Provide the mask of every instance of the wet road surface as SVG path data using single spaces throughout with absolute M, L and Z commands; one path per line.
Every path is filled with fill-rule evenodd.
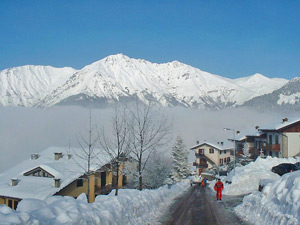
M 162 224 L 167 225 L 206 225 L 246 225 L 247 223 L 238 218 L 234 213 L 233 208 L 242 202 L 243 196 L 223 196 L 222 201 L 216 201 L 215 191 L 214 193 L 207 187 L 194 186 L 184 195 L 177 199 L 174 203 L 170 208 L 166 216 L 161 220 Z

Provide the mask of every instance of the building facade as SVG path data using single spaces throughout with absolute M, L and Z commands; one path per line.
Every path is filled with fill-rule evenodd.
M 211 168 L 215 166 L 219 167 L 220 166 L 227 165 L 232 159 L 231 160 L 231 155 L 230 153 L 233 148 L 234 147 L 228 147 L 228 143 L 224 144 L 224 142 L 219 142 L 215 143 L 211 142 L 203 142 L 201 143 L 197 142 L 197 145 L 189 149 L 195 151 L 195 161 L 192 165 L 196 167 L 196 173 L 199 175 L 204 171 Z
M 260 128 L 257 125 L 255 134 L 246 135 L 242 138 L 236 141 L 243 144 L 244 153 L 246 154 L 249 153 L 254 159 L 260 155 L 276 157 L 283 158 L 292 157 L 300 154 L 300 119 L 289 121 L 288 118 L 284 118 L 281 123 L 267 126 Z

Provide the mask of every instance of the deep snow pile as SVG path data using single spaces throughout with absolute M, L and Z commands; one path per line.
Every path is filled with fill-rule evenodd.
M 99 224 L 103 225 L 110 224 L 158 224 L 157 220 L 172 201 L 176 197 L 189 188 L 189 180 L 175 184 L 169 189 L 166 185 L 160 188 L 153 190 L 145 190 L 141 191 L 130 189 L 123 189 L 119 190 L 119 196 L 115 197 L 113 192 L 107 196 L 102 195 L 97 197 L 95 202 L 91 204 L 87 203 L 85 198 L 81 196 L 77 199 L 66 196 L 65 197 L 57 196 L 50 197 L 45 200 L 27 199 L 21 201 L 18 206 L 17 211 L 11 209 L 4 205 L 0 205 L 0 218 L 1 224 L 10 225 L 10 224 L 41 225 L 45 224 L 50 225 L 70 224 L 87 225 Z
M 223 194 L 228 195 L 239 195 L 248 194 L 258 190 L 259 183 L 261 179 L 276 180 L 280 178 L 280 176 L 272 172 L 271 171 L 272 167 L 282 163 L 295 163 L 300 161 L 300 158 L 295 159 L 293 158 L 286 159 L 282 158 L 276 158 L 268 157 L 264 159 L 262 158 L 258 158 L 253 162 L 245 166 L 240 167 L 236 167 L 235 171 L 231 171 L 228 175 L 224 180 L 231 181 L 231 184 L 230 184 L 224 182 L 224 187 Z M 213 188 L 214 182 L 213 181 L 209 187 Z
M 269 184 L 264 188 L 262 192 L 255 192 L 245 197 L 242 204 L 236 207 L 235 210 L 238 215 L 244 219 L 254 224 L 275 225 L 299 225 L 300 223 L 300 170 L 295 172 L 289 173 L 284 175 L 279 179 Z

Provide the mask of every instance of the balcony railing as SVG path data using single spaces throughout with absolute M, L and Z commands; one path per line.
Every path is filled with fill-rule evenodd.
M 262 149 L 265 150 L 271 151 L 280 152 L 281 147 L 280 144 L 266 144 L 266 146 L 263 146 Z
M 199 164 L 195 162 L 194 161 L 193 166 L 196 166 L 196 168 L 207 168 L 208 166 L 208 164 L 207 163 L 203 163 Z
M 204 156 L 204 154 L 202 153 L 195 153 L 196 157 L 196 158 L 200 158 Z

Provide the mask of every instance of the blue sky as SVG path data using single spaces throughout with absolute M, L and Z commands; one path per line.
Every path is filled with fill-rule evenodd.
M 289 79 L 300 75 L 300 1 L 255 1 L 231 0 L 221 1 L 181 1 L 177 0 L 167 1 L 121 1 L 63 0 L 59 1 L 53 0 L 34 1 L 0 0 L 0 70 L 11 67 L 30 64 L 39 65 L 51 65 L 57 67 L 69 66 L 79 69 L 86 65 L 112 54 L 122 53 L 134 58 L 140 58 L 159 63 L 177 60 L 209 72 L 227 77 L 234 78 L 251 75 L 257 72 L 270 77 L 283 77 Z

